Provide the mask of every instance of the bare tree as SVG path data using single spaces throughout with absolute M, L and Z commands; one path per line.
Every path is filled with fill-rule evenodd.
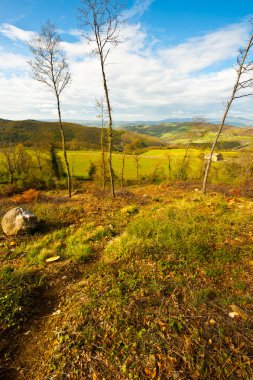
M 121 163 L 121 174 L 120 178 L 121 190 L 123 190 L 124 185 L 125 167 L 126 156 L 129 149 L 132 138 L 128 133 L 124 133 L 121 138 L 122 139 L 121 144 L 122 151 L 123 151 Z
M 116 46 L 120 43 L 119 36 L 120 28 L 119 30 L 120 25 L 123 21 L 122 14 L 123 7 L 118 0 L 81 0 L 80 14 L 81 22 L 86 31 L 85 37 L 86 37 L 88 41 L 96 46 L 93 51 L 93 53 L 99 56 L 102 75 L 105 98 L 108 115 L 108 127 L 107 132 L 108 138 L 108 159 L 111 187 L 111 193 L 114 198 L 115 194 L 114 183 L 114 175 L 112 165 L 113 133 L 113 128 L 112 111 L 109 92 L 108 82 L 105 69 L 108 56 L 112 47 Z
M 38 167 L 40 173 L 43 174 L 43 150 L 41 145 L 40 142 L 36 142 L 34 145 L 34 152 L 37 163 L 37 167 Z
M 123 147 L 122 163 L 121 168 L 121 174 L 120 181 L 121 185 L 121 189 L 122 191 L 124 186 L 124 182 L 125 166 L 125 161 L 127 149 L 127 145 L 125 144 Z
M 206 168 L 203 182 L 202 193 L 204 194 L 206 193 L 207 183 L 209 173 L 215 148 L 220 136 L 230 109 L 235 99 L 246 97 L 253 95 L 252 89 L 253 87 L 253 61 L 249 59 L 249 57 L 253 44 L 253 33 L 251 33 L 249 40 L 246 47 L 240 49 L 239 54 L 237 58 L 237 62 L 236 69 L 237 75 L 235 84 L 233 88 L 231 96 L 228 102 L 220 125 L 216 136 L 211 149 Z
M 17 178 L 19 178 L 22 172 L 27 172 L 29 166 L 31 162 L 31 158 L 30 157 L 25 151 L 23 145 L 19 144 L 20 145 L 12 146 L 6 146 L 2 148 L 3 158 L 2 164 L 8 174 L 10 184 L 13 184 Z
M 62 121 L 61 110 L 61 94 L 68 84 L 70 84 L 71 78 L 69 67 L 66 61 L 65 55 L 61 44 L 61 40 L 54 24 L 49 21 L 41 28 L 40 34 L 28 43 L 33 56 L 33 60 L 29 61 L 30 66 L 32 70 L 32 77 L 36 80 L 47 85 L 52 93 L 53 92 L 56 98 L 59 123 L 61 134 L 63 154 L 67 172 L 69 197 L 71 198 L 72 192 L 72 184 L 69 164 L 67 156 L 65 134 Z
M 194 116 L 193 119 L 194 128 L 192 128 L 189 139 L 188 143 L 187 143 L 185 152 L 177 177 L 178 179 L 182 178 L 182 174 L 184 173 L 185 169 L 185 165 L 190 147 L 193 142 L 194 138 L 198 136 L 203 136 L 204 131 L 203 130 L 203 126 L 206 122 L 203 116 Z
M 102 178 L 103 190 L 105 189 L 106 177 L 106 170 L 105 151 L 105 141 L 104 130 L 105 122 L 107 115 L 106 109 L 105 108 L 104 99 L 102 98 L 99 100 L 96 99 L 96 108 L 98 113 L 97 117 L 101 120 L 101 126 L 100 143 L 101 153 L 102 173 Z
M 132 157 L 133 157 L 135 163 L 136 173 L 136 179 L 138 183 L 139 181 L 139 163 L 141 158 L 140 155 L 136 154 L 138 153 L 133 153 Z
M 3 164 L 3 165 L 7 171 L 9 176 L 9 180 L 10 184 L 13 184 L 14 182 L 14 177 L 19 161 L 19 156 L 15 148 L 13 147 L 7 147 L 9 148 L 4 148 L 2 151 L 4 157 Z
M 169 179 L 170 181 L 172 178 L 172 173 L 171 160 L 171 156 L 168 155 L 167 157 L 168 159 L 168 165 Z

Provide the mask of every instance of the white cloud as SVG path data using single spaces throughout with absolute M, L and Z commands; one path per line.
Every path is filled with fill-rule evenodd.
M 169 49 L 164 49 L 159 52 L 159 56 L 169 64 L 173 68 L 186 73 L 200 70 L 208 67 L 227 59 L 234 58 L 239 46 L 244 42 L 244 38 L 247 33 L 248 28 L 247 24 L 236 24 L 220 30 L 207 34 L 203 36 L 190 39 L 184 43 Z
M 23 70 L 27 69 L 27 62 L 26 58 L 22 55 L 20 55 L 3 51 L 0 47 L 0 69 L 1 71 L 18 70 Z
M 20 41 L 27 42 L 32 38 L 34 37 L 35 33 L 31 31 L 26 31 L 15 26 L 7 23 L 2 23 L 0 29 L 0 33 L 6 37 L 14 41 Z
M 155 0 L 135 0 L 134 4 L 133 4 L 132 8 L 131 8 L 125 12 L 125 16 L 128 18 L 133 18 L 131 17 L 139 16 L 143 15 L 154 1 Z
M 224 102 L 230 94 L 235 78 L 235 72 L 231 66 L 230 60 L 236 58 L 238 48 L 247 35 L 247 27 L 244 23 L 231 26 L 200 37 L 196 37 L 174 47 L 166 47 L 155 50 L 150 37 L 145 31 L 140 24 L 126 25 L 122 31 L 125 41 L 112 51 L 110 57 L 110 65 L 106 67 L 114 115 L 114 119 L 161 119 L 173 116 L 190 116 L 198 114 L 214 117 L 220 115 L 224 108 Z M 0 117 L 17 119 L 24 118 L 56 118 L 55 101 L 54 96 L 41 84 L 35 82 L 29 78 L 27 65 L 26 73 L 17 71 L 18 67 L 24 69 L 27 58 L 19 55 L 13 55 L 3 50 L 3 57 L 0 61 L 0 67 L 4 69 L 4 61 L 12 72 L 5 76 L 0 76 L 1 101 L 0 106 Z M 89 56 L 90 47 L 82 35 L 81 31 L 76 30 L 69 33 L 77 38 L 75 42 L 63 42 L 69 60 L 73 78 L 73 84 L 64 92 L 62 100 L 64 119 L 84 119 L 95 118 L 95 98 L 99 98 L 103 92 L 99 62 L 97 57 Z M 242 100 L 233 108 L 233 112 L 244 112 L 246 117 L 253 117 L 251 110 L 250 98 Z M 19 40 L 28 38 L 26 33 L 33 33 L 19 30 Z M 9 33 L 9 38 L 14 40 L 14 36 Z M 3 35 L 3 24 L 0 29 Z

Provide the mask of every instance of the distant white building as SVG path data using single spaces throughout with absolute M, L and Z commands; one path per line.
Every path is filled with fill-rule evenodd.
M 213 153 L 212 157 L 212 161 L 219 162 L 217 161 L 221 161 L 223 160 L 223 156 L 219 153 Z M 206 154 L 204 157 L 205 160 L 209 160 L 210 158 L 210 154 Z

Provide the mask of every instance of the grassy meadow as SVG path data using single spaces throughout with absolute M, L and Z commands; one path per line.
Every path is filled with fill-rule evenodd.
M 33 234 L 11 237 L 0 235 L 0 380 L 44 379 L 61 380 L 111 380 L 179 380 L 226 380 L 249 379 L 253 377 L 252 345 L 253 301 L 252 295 L 253 241 L 252 162 L 251 151 L 222 150 L 223 161 L 213 162 L 209 180 L 209 193 L 203 196 L 199 190 L 205 165 L 204 156 L 209 150 L 190 148 L 184 161 L 186 148 L 150 149 L 139 152 L 139 180 L 137 181 L 134 155 L 125 155 L 124 191 L 118 191 L 123 154 L 113 153 L 113 166 L 116 176 L 116 198 L 109 197 L 109 185 L 102 191 L 101 178 L 89 176 L 91 164 L 99 165 L 102 152 L 93 150 L 67 151 L 73 180 L 73 197 L 69 199 L 66 192 L 66 179 L 63 175 L 46 188 L 36 188 L 25 182 L 27 177 L 33 178 L 36 172 L 46 178 L 46 170 L 51 170 L 52 156 L 45 149 L 39 152 L 43 170 L 39 171 L 38 150 L 23 147 L 18 151 L 25 165 L 17 178 L 16 189 L 0 196 L 0 218 L 10 208 L 19 206 L 34 212 L 39 220 L 39 226 Z M 0 161 L 3 170 L 4 156 L 1 152 Z M 57 155 L 63 161 L 62 151 L 58 150 Z M 29 186 L 26 192 L 22 186 Z
M 185 154 L 185 149 L 153 149 L 139 155 L 140 159 L 139 162 L 139 174 L 143 177 L 150 176 L 157 168 L 164 172 L 165 177 L 169 177 L 169 164 L 170 162 L 172 172 L 179 169 Z M 91 162 L 96 163 L 101 159 L 101 153 L 98 151 L 69 151 L 68 154 L 71 170 L 73 175 L 87 177 L 89 168 Z M 189 149 L 188 154 L 187 154 L 192 177 L 197 176 L 203 165 L 203 158 L 205 153 L 208 153 L 208 150 L 202 151 L 198 149 Z M 136 172 L 135 161 L 132 155 L 126 155 L 125 174 L 125 178 L 132 180 L 136 178 Z M 113 165 L 116 175 L 120 176 L 122 164 L 122 154 L 118 153 L 113 155 Z M 234 151 L 221 151 L 225 161 L 226 160 L 232 160 L 238 158 L 239 153 Z M 58 155 L 62 156 L 61 151 Z M 217 166 L 219 164 L 213 164 Z
M 178 179 L 200 181 L 203 176 L 205 165 L 204 155 L 210 151 L 207 149 L 205 150 L 193 148 L 188 149 L 186 161 L 184 158 L 186 152 L 186 148 L 172 148 L 170 149 L 150 149 L 138 154 L 139 177 L 139 181 L 144 182 L 155 182 Z M 219 151 L 223 157 L 223 161 L 217 162 L 213 162 L 210 177 L 211 182 L 216 183 L 230 183 L 237 178 L 232 175 L 233 165 L 235 165 L 239 179 L 243 176 L 243 168 L 237 168 L 246 164 L 251 158 L 251 151 L 242 151 L 226 150 L 224 151 Z M 67 152 L 72 176 L 81 179 L 89 179 L 89 170 L 93 164 L 97 166 L 97 172 L 99 172 L 99 168 L 101 164 L 101 152 L 97 150 L 71 150 Z M 124 178 L 126 182 L 133 183 L 136 179 L 136 162 L 133 154 L 126 154 L 125 161 Z M 123 153 L 113 153 L 113 167 L 116 177 L 120 178 L 121 174 Z M 41 150 L 39 154 L 41 159 L 48 162 L 45 167 L 50 170 L 50 156 L 48 151 Z M 35 167 L 38 165 L 35 150 L 31 148 L 25 148 L 25 150 L 33 160 Z M 4 157 L 2 152 L 0 152 L 0 168 L 2 172 L 7 169 L 4 166 Z M 57 154 L 63 164 L 63 154 L 61 150 L 57 150 Z
M 251 199 L 224 195 L 213 192 L 205 196 L 190 190 L 183 190 L 174 185 L 136 187 L 125 194 L 117 195 L 113 203 L 108 195 L 99 193 L 90 185 L 83 194 L 75 195 L 71 201 L 65 198 L 63 193 L 41 193 L 35 200 L 25 204 L 20 199 L 18 204 L 33 211 L 43 222 L 32 238 L 28 235 L 14 238 L 1 236 L 0 274 L 1 358 L 1 374 L 4 379 L 113 379 L 119 380 L 138 379 L 180 379 L 199 380 L 252 379 L 252 320 L 253 310 L 252 287 L 253 253 L 252 248 L 253 204 Z M 1 214 L 18 202 L 14 199 L 1 199 Z M 56 261 L 48 263 L 47 258 L 58 257 Z

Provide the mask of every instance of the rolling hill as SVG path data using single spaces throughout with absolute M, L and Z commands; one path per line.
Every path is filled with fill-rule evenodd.
M 145 134 L 153 137 L 157 137 L 163 140 L 170 145 L 187 145 L 191 140 L 191 145 L 201 148 L 205 148 L 210 147 L 218 129 L 218 125 L 209 123 L 197 123 L 189 122 L 175 123 L 169 122 L 171 123 L 162 123 L 158 125 L 147 125 L 143 124 L 139 125 L 131 125 L 125 126 L 125 130 L 137 133 Z M 239 149 L 243 147 L 248 147 L 253 148 L 253 128 L 246 128 L 230 126 L 225 125 L 218 146 L 221 149 Z
M 53 144 L 60 148 L 61 138 L 59 127 L 57 122 L 45 122 L 33 120 L 15 121 L 0 119 L 0 143 L 2 146 L 6 145 L 23 144 L 24 146 L 31 147 L 37 146 L 46 148 L 51 144 Z M 64 123 L 64 127 L 66 138 L 66 143 L 67 149 L 73 150 L 88 149 L 93 149 L 95 150 L 100 148 L 100 135 L 101 129 L 97 127 L 90 127 L 72 123 Z M 161 147 L 167 144 L 159 138 L 128 131 L 118 130 L 114 130 L 114 146 L 115 150 L 120 150 L 123 141 L 130 143 L 133 147 L 142 148 L 152 146 Z

